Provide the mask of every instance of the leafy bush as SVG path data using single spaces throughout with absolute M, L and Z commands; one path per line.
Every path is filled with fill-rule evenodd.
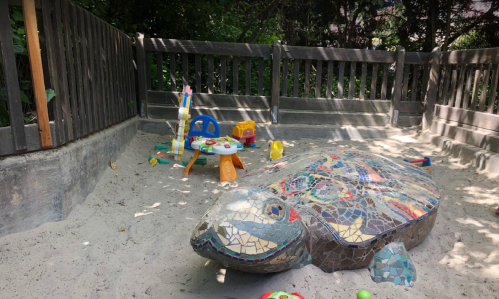
M 10 10 L 10 19 L 11 31 L 13 42 L 14 52 L 16 56 L 16 65 L 19 81 L 21 99 L 25 123 L 31 123 L 36 122 L 36 114 L 34 111 L 36 110 L 33 98 L 33 87 L 31 75 L 29 58 L 27 48 L 26 34 L 25 30 L 23 13 L 21 8 L 13 7 Z M 0 127 L 9 126 L 10 122 L 7 101 L 5 82 L 3 70 L 0 70 Z M 51 89 L 47 89 L 46 92 L 47 104 L 55 95 L 55 91 Z

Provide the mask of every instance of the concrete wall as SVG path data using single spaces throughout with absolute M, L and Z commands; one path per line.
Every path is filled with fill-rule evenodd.
M 133 118 L 122 123 L 57 149 L 32 153 L 0 159 L 0 237 L 4 235 L 31 229 L 50 221 L 57 221 L 65 219 L 74 207 L 84 201 L 88 194 L 92 192 L 99 179 L 111 160 L 115 160 L 121 153 L 137 132 L 139 122 L 138 118 Z

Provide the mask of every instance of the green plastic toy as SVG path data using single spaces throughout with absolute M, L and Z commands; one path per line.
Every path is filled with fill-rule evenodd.
M 206 157 L 202 157 L 195 160 L 194 165 L 200 165 L 205 166 L 207 163 L 207 159 Z M 189 162 L 187 161 L 183 161 L 180 163 L 184 166 L 187 166 Z
M 370 293 L 365 290 L 362 290 L 357 293 L 357 299 L 371 299 L 371 297 Z
M 171 149 L 171 146 L 157 145 L 155 146 L 155 150 L 166 150 Z

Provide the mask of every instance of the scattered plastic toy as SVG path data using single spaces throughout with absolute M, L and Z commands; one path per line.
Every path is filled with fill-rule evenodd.
M 167 160 L 163 159 L 159 157 L 156 157 L 152 155 L 149 158 L 149 163 L 154 166 L 159 163 L 160 164 L 170 164 L 171 162 Z
M 357 299 L 371 299 L 371 297 L 370 293 L 365 290 L 362 290 L 357 293 Z
M 256 147 L 255 140 L 256 136 L 255 129 L 255 122 L 252 120 L 244 122 L 240 122 L 233 128 L 232 135 L 233 138 L 238 140 L 245 139 L 244 147 Z
M 206 157 L 203 157 L 196 159 L 194 163 L 192 164 L 196 165 L 200 165 L 205 166 L 207 163 L 207 159 Z M 187 161 L 183 161 L 180 163 L 184 166 L 187 166 L 189 162 Z
M 192 166 L 201 153 L 208 154 L 216 154 L 220 155 L 220 181 L 230 181 L 238 179 L 234 166 L 244 169 L 244 166 L 237 154 L 237 150 L 242 150 L 242 145 L 236 140 L 232 140 L 228 141 L 227 138 L 214 138 L 196 137 L 191 144 L 192 148 L 195 150 L 193 158 L 191 160 L 184 169 L 183 175 L 188 175 Z
M 178 161 L 182 159 L 182 157 L 184 150 L 185 141 L 186 121 L 191 118 L 192 91 L 189 85 L 186 85 L 182 93 L 179 98 L 179 106 L 178 117 L 179 121 L 176 136 L 172 141 L 172 152 L 174 155 L 174 159 Z
M 270 154 L 269 161 L 273 161 L 284 156 L 285 155 L 282 143 L 279 141 L 274 141 L 271 143 L 270 150 Z
M 171 146 L 160 145 L 156 145 L 154 149 L 157 150 L 167 150 L 171 149 Z
M 432 169 L 431 160 L 429 157 L 424 157 L 424 159 L 414 160 L 412 160 L 404 159 L 404 161 L 415 165 L 416 166 L 423 168 L 426 171 L 431 174 Z
M 213 117 L 206 115 L 200 115 L 191 120 L 189 133 L 185 139 L 185 149 L 194 151 L 192 146 L 192 142 L 197 139 L 202 137 L 209 138 L 220 138 L 220 130 L 219 126 L 217 122 Z M 202 124 L 202 130 L 198 130 L 194 129 L 195 124 L 200 120 Z M 209 132 L 208 129 L 210 122 L 214 127 L 216 132 Z M 214 153 L 210 154 L 211 155 Z
M 264 294 L 259 298 L 262 299 L 305 299 L 303 296 L 297 293 L 287 293 L 282 291 L 279 291 L 275 292 L 269 292 Z

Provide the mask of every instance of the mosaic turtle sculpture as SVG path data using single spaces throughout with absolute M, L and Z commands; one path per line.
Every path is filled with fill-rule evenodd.
M 429 174 L 419 168 L 402 161 L 398 162 L 370 153 L 344 148 L 329 148 L 316 150 L 301 154 L 285 157 L 262 169 L 249 174 L 240 181 L 241 187 L 224 193 L 205 214 L 194 229 L 191 238 L 191 246 L 201 256 L 219 261 L 226 266 L 248 272 L 262 273 L 277 272 L 293 268 L 298 268 L 311 263 L 326 272 L 348 269 L 355 269 L 367 266 L 377 252 L 390 242 L 402 242 L 408 250 L 421 243 L 430 232 L 435 222 L 440 197 L 439 190 Z

